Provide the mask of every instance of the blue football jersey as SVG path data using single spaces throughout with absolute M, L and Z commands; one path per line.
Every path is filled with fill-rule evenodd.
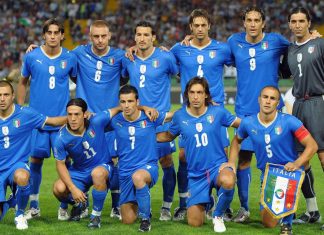
M 264 38 L 258 43 L 253 44 L 246 41 L 246 32 L 238 33 L 232 35 L 228 40 L 234 59 L 237 72 L 237 91 L 235 105 L 235 111 L 238 116 L 252 115 L 259 112 L 258 98 L 262 89 L 266 86 L 273 86 L 278 87 L 278 83 L 279 77 L 278 73 L 281 55 L 282 56 L 288 48 L 289 43 L 282 35 L 275 33 L 265 33 Z
M 10 169 L 15 163 L 20 162 L 28 162 L 29 157 L 30 153 L 31 139 L 31 133 L 34 128 L 42 128 L 46 120 L 45 116 L 37 112 L 33 109 L 28 107 L 22 107 L 18 105 L 14 105 L 14 112 L 10 116 L 5 119 L 0 118 L 0 125 L 1 129 L 0 134 L 0 172 L 6 170 Z
M 46 55 L 42 48 L 38 47 L 31 52 L 26 54 L 24 58 L 21 72 L 22 76 L 27 78 L 30 77 L 30 97 L 29 106 L 35 109 L 35 110 L 48 116 L 61 116 L 65 115 L 66 104 L 68 103 L 70 97 L 69 92 L 69 77 L 76 77 L 77 73 L 76 56 L 63 47 L 61 53 L 55 57 L 50 57 Z M 48 129 L 53 129 L 53 127 L 48 127 Z
M 171 91 L 171 76 L 178 73 L 178 69 L 175 58 L 172 53 L 161 50 L 155 47 L 153 52 L 150 56 L 146 58 L 142 58 L 134 55 L 134 62 L 130 61 L 127 57 L 123 61 L 123 77 L 130 77 L 130 84 L 136 87 L 139 93 L 140 104 L 146 106 L 153 107 L 158 110 L 166 112 L 170 110 L 171 103 L 170 99 Z
M 113 117 L 111 122 L 111 126 L 115 131 L 116 135 L 117 147 L 117 153 L 119 158 L 118 162 L 119 166 L 119 172 L 121 176 L 126 176 L 139 168 L 144 166 L 149 163 L 152 164 L 157 164 L 158 158 L 156 136 L 156 127 L 163 124 L 166 114 L 162 112 L 159 116 L 156 121 L 152 122 L 149 119 L 144 113 L 145 112 L 140 112 L 140 117 L 136 120 L 131 122 L 125 119 L 122 113 L 120 113 Z
M 177 135 L 181 134 L 182 140 L 182 144 L 185 150 L 186 156 L 186 161 L 188 164 L 188 174 L 190 177 L 199 176 L 208 170 L 220 165 L 225 162 L 227 162 L 227 157 L 222 143 L 221 130 L 221 126 L 229 127 L 235 120 L 237 118 L 224 108 L 220 106 L 209 106 L 205 113 L 198 117 L 192 115 L 187 111 L 187 107 L 184 107 L 177 111 L 175 113 L 172 120 L 170 130 L 169 130 L 172 135 Z
M 85 131 L 82 135 L 76 135 L 69 131 L 67 126 L 62 127 L 55 141 L 54 148 L 54 157 L 58 160 L 65 160 L 67 156 L 71 157 L 73 162 L 72 165 L 73 168 L 79 170 L 90 170 L 99 165 L 105 163 L 109 163 L 111 159 L 107 146 L 104 130 L 105 126 L 110 122 L 110 115 L 109 111 L 106 111 L 98 113 L 89 120 L 89 125 Z
M 230 49 L 227 43 L 219 42 L 212 39 L 209 44 L 202 48 L 198 48 L 194 46 L 185 46 L 178 43 L 170 49 L 175 56 L 179 65 L 180 74 L 181 90 L 183 95 L 186 85 L 192 78 L 197 76 L 206 78 L 209 84 L 210 91 L 213 101 L 218 103 L 223 104 L 224 100 L 223 70 L 224 65 L 232 65 L 232 58 Z
M 295 137 L 294 133 L 303 125 L 302 122 L 295 117 L 288 114 L 284 114 L 279 112 L 278 113 L 274 121 L 268 126 L 266 126 L 259 121 L 257 114 L 252 116 L 247 117 L 242 120 L 237 132 L 238 137 L 242 139 L 249 136 L 253 144 L 257 161 L 257 166 L 260 170 L 264 171 L 267 162 L 272 163 L 280 164 L 284 165 L 288 162 L 294 162 L 298 157 L 295 147 Z
M 76 91 L 76 96 L 85 100 L 88 105 L 89 111 L 94 112 L 100 112 L 107 109 L 112 108 L 117 106 L 119 101 L 118 96 L 122 66 L 122 59 L 126 53 L 122 50 L 110 47 L 108 53 L 102 56 L 99 56 L 93 53 L 91 44 L 85 45 L 79 46 L 72 51 L 77 56 L 78 66 L 77 84 Z

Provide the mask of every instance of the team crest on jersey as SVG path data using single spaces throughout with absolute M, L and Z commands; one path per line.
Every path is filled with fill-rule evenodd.
M 278 136 L 279 135 L 282 133 L 282 129 L 281 126 L 277 126 L 276 128 L 275 126 L 275 132 Z
M 196 130 L 199 132 L 201 132 L 203 129 L 202 123 L 196 123 Z
M 146 71 L 146 66 L 147 65 L 143 64 L 141 65 L 140 66 L 140 73 L 144 74 Z
M 140 122 L 140 126 L 143 128 L 146 128 L 147 124 L 147 122 L 145 120 Z
M 14 119 L 13 122 L 14 127 L 18 128 L 19 126 L 20 128 L 20 120 L 18 119 Z
M 49 66 L 49 71 L 50 75 L 54 75 L 55 71 L 55 66 Z
M 270 143 L 271 139 L 270 140 L 270 135 L 269 134 L 265 134 L 264 139 L 265 137 L 265 143 L 268 144 Z
M 216 51 L 214 50 L 210 51 L 209 52 L 209 57 L 213 59 L 214 58 L 216 57 Z
M 96 137 L 95 136 L 95 131 L 92 129 L 88 131 L 88 135 L 92 138 Z
M 212 115 L 208 115 L 207 118 L 207 120 L 210 124 L 213 123 L 214 119 L 214 116 Z
M 135 127 L 133 126 L 129 126 L 128 129 L 129 134 L 132 136 L 135 134 Z
M 90 147 L 89 143 L 87 141 L 83 141 L 85 142 L 82 142 L 82 144 L 84 148 L 85 149 L 89 149 Z
M 152 66 L 155 68 L 159 67 L 159 60 L 153 60 L 152 62 Z
M 108 58 L 108 63 L 109 65 L 113 65 L 115 63 L 115 59 L 113 57 L 109 57 L 111 58 Z
M 313 45 L 311 46 L 309 46 L 308 49 L 308 53 L 311 54 L 314 52 L 315 46 Z
M 8 135 L 9 134 L 9 130 L 8 126 L 4 126 L 3 125 L 2 130 L 3 135 Z
M 198 54 L 197 59 L 198 64 L 202 64 L 204 61 L 204 56 L 203 55 L 199 55 Z
M 67 61 L 66 60 L 62 60 L 60 63 L 60 67 L 63 69 L 65 69 L 67 66 Z
M 249 48 L 249 53 L 250 57 L 254 57 L 256 53 L 256 52 L 255 48 Z
M 299 64 L 302 60 L 302 53 L 298 53 L 297 56 L 297 61 Z
M 262 42 L 261 47 L 261 48 L 265 50 L 268 49 L 268 42 L 266 41 L 264 42 Z

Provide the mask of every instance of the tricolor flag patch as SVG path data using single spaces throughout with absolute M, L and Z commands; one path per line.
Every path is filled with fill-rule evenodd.
M 214 119 L 213 115 L 208 115 L 207 118 L 207 120 L 210 124 L 213 123 Z
M 152 62 L 152 66 L 155 68 L 159 67 L 159 61 L 157 60 L 153 60 Z
M 268 49 L 268 42 L 266 41 L 264 42 L 262 42 L 261 47 L 261 48 L 265 50 Z
M 14 127 L 18 128 L 19 126 L 20 128 L 20 120 L 18 119 L 14 119 L 13 122 Z
M 60 67 L 63 69 L 65 69 L 67 66 L 67 61 L 66 60 L 62 60 L 60 63 Z
M 281 126 L 277 126 L 276 128 L 275 126 L 275 131 L 276 135 L 280 135 L 282 133 L 282 129 Z
M 147 124 L 147 122 L 145 120 L 140 122 L 140 126 L 143 128 L 146 128 Z
M 108 58 L 108 63 L 109 65 L 113 65 L 115 61 L 113 57 L 109 57 L 111 58 Z
M 92 138 L 96 137 L 95 136 L 95 131 L 91 129 L 91 130 L 88 131 L 88 135 Z

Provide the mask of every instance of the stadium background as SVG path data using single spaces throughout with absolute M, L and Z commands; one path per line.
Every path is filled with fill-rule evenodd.
M 233 33 L 243 30 L 240 13 L 245 6 L 251 3 L 256 3 L 265 9 L 266 17 L 266 31 L 279 32 L 291 39 L 287 22 L 288 11 L 294 6 L 300 5 L 305 6 L 309 9 L 313 18 L 313 26 L 324 36 L 324 0 L 301 1 L 297 0 L 262 0 L 258 1 L 236 0 L 193 0 L 189 1 L 171 0 L 144 0 L 140 1 L 124 0 L 98 0 L 94 1 L 84 0 L 68 1 L 64 0 L 50 1 L 36 0 L 32 1 L 24 0 L 7 0 L 0 3 L 0 46 L 1 50 L 0 59 L 0 77 L 16 82 L 19 78 L 21 61 L 27 47 L 31 43 L 39 45 L 43 44 L 41 36 L 42 25 L 45 20 L 51 17 L 57 17 L 64 20 L 65 30 L 65 40 L 62 46 L 72 49 L 79 44 L 88 42 L 89 26 L 94 19 L 106 19 L 111 26 L 112 38 L 109 45 L 125 49 L 134 44 L 133 35 L 133 29 L 136 23 L 141 20 L 148 20 L 154 25 L 158 36 L 156 44 L 171 47 L 175 42 L 181 41 L 188 32 L 188 16 L 194 8 L 206 8 L 214 20 L 210 33 L 211 37 L 221 41 L 226 41 L 227 37 Z M 29 222 L 29 230 L 23 234 L 85 234 L 90 232 L 86 228 L 88 220 L 83 220 L 80 224 L 59 222 L 56 217 L 58 203 L 51 193 L 52 184 L 57 176 L 54 167 L 55 163 L 52 158 L 45 163 L 43 171 L 43 180 L 40 199 L 43 210 L 41 218 Z M 152 191 L 152 203 L 153 211 L 152 234 L 213 234 L 211 221 L 198 230 L 188 227 L 185 223 L 159 222 L 158 215 L 161 202 L 161 173 L 159 181 Z M 255 162 L 253 162 L 253 175 L 250 201 L 252 216 L 249 226 L 231 223 L 227 225 L 228 234 L 273 234 L 278 232 L 278 228 L 263 230 L 260 221 L 257 202 L 259 198 L 259 173 L 255 168 Z M 110 196 L 106 200 L 103 217 L 102 229 L 92 233 L 99 234 L 106 232 L 112 234 L 131 234 L 136 233 L 138 225 L 125 226 L 108 218 L 111 205 Z M 323 185 L 319 178 L 322 174 L 318 159 L 314 156 L 313 165 L 318 202 L 323 215 L 324 211 L 324 194 Z M 228 103 L 233 103 L 236 89 L 235 78 L 235 71 L 229 69 L 224 75 L 224 80 Z M 13 211 L 1 223 L 0 234 L 17 234 L 13 224 Z M 303 225 L 293 227 L 296 234 L 308 234 L 321 233 L 318 225 Z M 175 78 L 172 82 L 172 91 L 173 103 L 178 103 L 180 87 Z M 284 91 L 292 85 L 292 80 L 280 80 L 280 89 Z M 232 207 L 236 210 L 239 206 L 236 192 Z M 299 212 L 305 211 L 305 203 L 301 198 Z M 177 205 L 178 197 L 176 192 L 173 208 Z M 233 105 L 227 105 L 228 110 L 233 111 Z M 179 105 L 173 105 L 175 110 Z

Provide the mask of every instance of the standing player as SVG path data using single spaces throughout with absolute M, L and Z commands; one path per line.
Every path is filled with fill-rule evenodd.
M 209 84 L 212 101 L 222 106 L 224 101 L 223 70 L 224 65 L 231 65 L 231 54 L 229 46 L 225 43 L 210 39 L 208 34 L 211 24 L 211 18 L 205 10 L 201 9 L 195 9 L 190 15 L 189 22 L 189 26 L 193 36 L 189 46 L 183 46 L 179 43 L 172 47 L 171 51 L 175 56 L 179 65 L 181 88 L 183 95 L 188 81 L 193 77 L 205 77 Z M 178 186 L 180 201 L 180 208 L 177 208 L 174 216 L 174 220 L 183 220 L 186 213 L 187 181 L 187 163 L 185 162 L 183 148 L 180 148 L 179 155 Z M 226 128 L 222 127 L 223 145 L 226 148 L 229 144 Z
M 175 59 L 172 53 L 161 50 L 153 46 L 153 42 L 156 40 L 156 36 L 152 26 L 149 22 L 144 21 L 137 23 L 135 30 L 135 38 L 137 50 L 133 61 L 125 58 L 123 62 L 123 77 L 130 77 L 130 84 L 137 88 L 139 94 L 139 98 L 142 105 L 153 107 L 162 112 L 167 112 L 170 110 L 171 76 L 177 74 L 178 70 Z M 175 152 L 174 142 L 167 143 L 158 143 L 158 149 L 159 161 L 162 167 L 164 173 L 162 182 L 163 186 L 163 202 L 160 215 L 160 220 L 171 220 L 171 216 L 170 209 L 172 204 L 175 186 L 176 184 L 176 175 L 172 158 L 172 152 Z M 169 126 L 168 123 L 160 126 L 156 129 L 157 133 L 167 130 Z
M 262 88 L 266 86 L 278 86 L 278 82 L 279 78 L 278 73 L 280 61 L 280 57 L 284 54 L 290 43 L 282 36 L 275 33 L 264 33 L 265 23 L 265 15 L 262 9 L 253 6 L 245 9 L 242 16 L 243 23 L 245 28 L 245 32 L 233 34 L 228 40 L 234 59 L 235 64 L 237 71 L 237 92 L 235 106 L 235 111 L 238 117 L 243 118 L 258 113 L 259 109 L 258 101 L 258 97 Z M 248 220 L 250 215 L 248 203 L 249 187 L 251 180 L 251 171 L 250 166 L 252 155 L 254 150 L 249 137 L 242 142 L 242 144 L 239 155 L 239 160 L 237 174 L 237 181 L 238 193 L 241 204 L 241 208 L 232 220 L 235 222 L 244 222 Z
M 304 164 L 308 162 L 317 150 L 317 144 L 304 126 L 300 120 L 290 115 L 281 113 L 277 111 L 280 100 L 280 91 L 275 87 L 271 86 L 267 86 L 261 90 L 259 98 L 259 104 L 260 110 L 258 114 L 252 115 L 243 119 L 231 144 L 229 166 L 235 169 L 238 155 L 239 155 L 239 145 L 243 140 L 249 136 L 255 150 L 257 163 L 257 167 L 262 171 L 261 178 L 262 183 L 266 162 L 284 165 L 287 171 L 294 171 L 300 168 L 303 168 Z M 265 227 L 275 227 L 278 221 L 272 217 L 270 213 L 265 210 L 261 206 L 261 216 L 262 222 Z M 293 214 L 283 217 L 280 234 L 292 234 L 292 222 Z M 299 156 L 295 149 L 295 137 L 305 148 Z
M 117 143 L 117 151 L 119 158 L 119 173 L 120 189 L 121 193 L 120 198 L 122 223 L 129 224 L 134 222 L 138 215 L 141 219 L 139 231 L 144 232 L 150 231 L 151 227 L 150 218 L 151 207 L 150 193 L 149 188 L 153 187 L 158 178 L 158 167 L 157 163 L 158 159 L 156 140 L 156 127 L 167 121 L 172 117 L 169 113 L 161 113 L 156 121 L 152 121 L 142 112 L 138 108 L 139 102 L 137 89 L 131 85 L 126 85 L 121 88 L 119 93 L 120 105 L 123 111 L 122 113 L 116 115 L 111 122 L 111 127 L 115 130 Z
M 104 112 L 98 113 L 89 120 L 86 119 L 87 104 L 82 98 L 77 98 L 69 101 L 66 107 L 68 119 L 68 124 L 60 130 L 54 146 L 54 155 L 56 159 L 56 167 L 60 178 L 54 184 L 53 192 L 60 202 L 73 204 L 70 220 L 78 221 L 80 219 L 82 203 L 86 202 L 87 198 L 85 194 L 93 184 L 92 194 L 93 202 L 93 209 L 90 218 L 89 228 L 100 228 L 101 217 L 101 213 L 108 190 L 107 185 L 112 175 L 111 158 L 109 154 L 108 148 L 105 148 L 106 144 L 106 140 L 104 131 L 105 127 L 110 121 L 111 118 L 121 110 L 117 107 Z M 66 168 L 65 161 L 67 156 L 72 159 L 73 163 L 69 169 Z M 60 210 L 64 210 L 62 207 Z
M 288 52 L 288 63 L 290 71 L 294 80 L 293 89 L 293 94 L 296 99 L 293 106 L 293 115 L 299 118 L 314 137 L 318 145 L 318 156 L 321 162 L 322 167 L 324 170 L 324 126 L 322 121 L 324 113 L 324 101 L 323 97 L 324 93 L 324 39 L 318 38 L 310 41 L 311 35 L 309 30 L 311 23 L 310 13 L 305 8 L 297 7 L 292 10 L 288 18 L 290 28 L 295 37 L 295 43 L 290 46 Z M 310 189 L 304 192 L 304 184 L 302 188 L 307 204 L 307 212 L 302 215 L 297 222 L 315 222 L 320 221 L 320 215 L 318 209 L 313 185 L 314 180 L 309 163 L 306 169 L 306 181 L 310 182 Z M 305 148 L 298 144 L 297 151 L 300 152 Z
M 18 92 L 17 100 L 20 105 L 24 104 L 25 100 L 27 84 L 30 78 L 30 99 L 29 106 L 46 115 L 53 116 L 59 116 L 65 114 L 65 106 L 69 99 L 69 77 L 75 78 L 77 74 L 76 61 L 76 57 L 64 48 L 60 47 L 64 37 L 64 29 L 62 24 L 55 19 L 49 19 L 44 23 L 43 30 L 43 37 L 45 44 L 29 53 L 25 55 L 22 68 L 22 77 L 19 81 L 17 90 Z M 51 127 L 45 127 L 44 130 L 34 130 L 32 134 L 32 146 L 30 163 L 31 177 L 31 182 L 30 209 L 26 215 L 28 219 L 33 217 L 40 216 L 39 199 L 39 192 L 42 176 L 42 167 L 44 158 L 50 157 L 51 151 L 58 129 Z
M 23 230 L 28 228 L 28 224 L 24 212 L 27 205 L 31 190 L 31 186 L 29 182 L 30 173 L 30 169 L 28 165 L 28 159 L 30 151 L 30 147 L 31 131 L 35 128 L 42 129 L 45 124 L 52 125 L 63 125 L 66 121 L 66 117 L 48 118 L 38 113 L 33 108 L 22 107 L 13 103 L 15 97 L 12 85 L 6 81 L 0 81 L 0 126 L 1 130 L 0 135 L 0 219 L 2 219 L 4 215 L 10 207 L 16 207 L 15 220 L 16 228 L 19 230 Z M 6 192 L 7 186 L 10 186 L 12 191 L 14 194 L 11 200 L 6 201 Z
M 221 126 L 229 126 L 238 127 L 240 120 L 231 115 L 227 110 L 220 106 L 212 106 L 212 99 L 206 78 L 195 77 L 187 83 L 184 93 L 184 97 L 187 105 L 183 107 L 174 114 L 171 126 L 168 132 L 159 133 L 157 136 L 158 141 L 169 141 L 174 139 L 177 135 L 181 134 L 186 156 L 186 161 L 188 165 L 189 193 L 187 204 L 188 208 L 188 224 L 195 227 L 200 226 L 204 223 L 205 211 L 211 208 L 210 204 L 214 204 L 214 200 L 211 196 L 211 192 L 213 188 L 218 188 L 218 201 L 213 216 L 214 232 L 225 232 L 226 228 L 223 221 L 223 215 L 233 198 L 235 182 L 235 175 L 233 170 L 222 166 L 228 160 L 222 144 Z

